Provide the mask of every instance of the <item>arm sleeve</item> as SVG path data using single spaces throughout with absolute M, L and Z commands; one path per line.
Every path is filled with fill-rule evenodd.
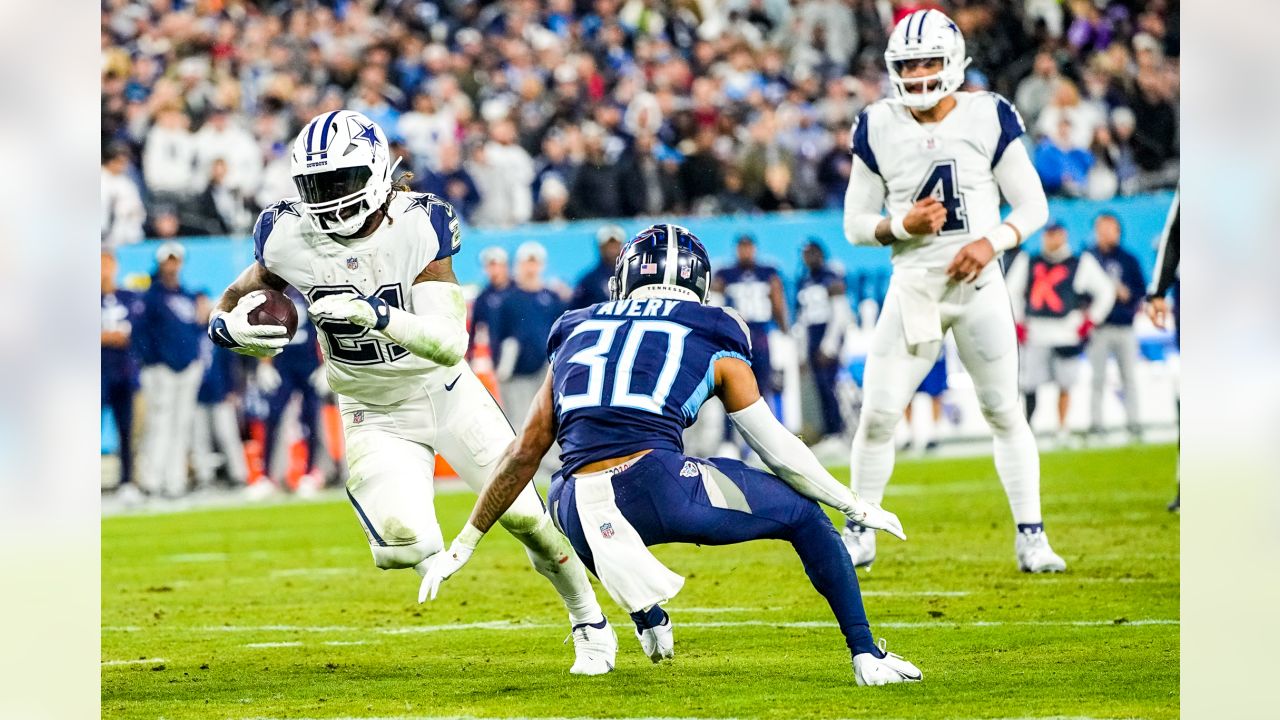
M 876 227 L 883 218 L 882 212 L 887 193 L 883 178 L 871 169 L 862 158 L 855 154 L 853 158 L 849 182 L 846 192 L 844 207 L 844 233 L 847 240 L 854 245 L 881 247 L 882 243 L 875 236 Z
M 388 321 L 384 328 L 372 332 L 405 348 L 414 355 L 445 366 L 452 366 L 464 358 L 467 347 L 466 306 L 461 287 L 454 283 L 429 281 L 415 284 L 410 291 L 414 307 L 420 309 L 412 313 L 388 306 Z
M 1162 297 L 1169 291 L 1177 277 L 1180 260 L 1180 192 L 1174 197 L 1159 244 L 1155 269 L 1148 291 L 1148 297 Z
M 1043 187 L 1024 145 L 1020 142 L 1013 142 L 1003 150 L 1003 154 L 993 170 L 998 186 L 1012 208 L 1003 222 L 1015 227 L 1024 241 L 1043 226 L 1048 221 L 1048 204 Z
M 460 249 L 461 244 L 460 223 L 454 209 L 449 203 L 434 196 L 428 196 L 432 198 L 430 205 L 430 223 L 438 241 L 438 249 L 432 261 L 455 255 Z
M 1009 268 L 1006 278 L 1006 284 L 1010 299 L 1015 323 L 1021 323 L 1025 317 L 1026 290 L 1028 274 L 1028 261 L 1026 252 L 1018 254 Z
M 1093 298 L 1085 312 L 1094 325 L 1102 324 L 1111 311 L 1115 302 L 1115 284 L 1091 253 L 1085 253 L 1080 259 L 1073 288 L 1078 292 L 1088 294 Z
M 730 419 L 748 444 L 777 476 L 801 495 L 836 509 L 847 515 L 853 511 L 856 500 L 849 488 L 835 479 L 823 466 L 804 443 L 789 431 L 772 415 L 765 400 L 761 398 L 747 408 L 729 414 Z

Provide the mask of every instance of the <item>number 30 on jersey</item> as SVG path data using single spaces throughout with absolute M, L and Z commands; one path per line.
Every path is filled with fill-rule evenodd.
M 937 235 L 947 235 L 968 232 L 969 228 L 963 195 L 959 192 L 958 172 L 955 160 L 939 160 L 932 164 L 915 196 L 916 201 L 931 197 L 939 201 L 947 211 L 946 219 Z

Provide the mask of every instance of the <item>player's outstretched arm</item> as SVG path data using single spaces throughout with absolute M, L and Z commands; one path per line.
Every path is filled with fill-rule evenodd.
M 249 312 L 267 300 L 261 289 L 283 290 L 287 286 L 286 282 L 259 263 L 255 262 L 244 270 L 224 291 L 210 314 L 208 329 L 209 338 L 216 344 L 242 354 L 260 357 L 269 357 L 278 353 L 290 341 L 285 327 L 277 325 L 251 325 L 248 321 Z
M 343 321 L 370 328 L 387 340 L 403 347 L 413 354 L 444 366 L 452 366 L 464 358 L 468 342 L 465 299 L 452 269 L 452 257 L 446 257 L 432 262 L 420 273 L 410 291 L 414 313 L 391 306 L 378 296 L 361 297 L 352 293 L 327 296 L 312 303 L 308 311 L 313 318 Z
M 777 421 L 759 394 L 751 368 L 744 361 L 734 358 L 722 358 L 714 364 L 717 392 L 730 418 L 748 444 L 781 480 L 806 497 L 839 510 L 854 522 L 869 528 L 884 530 L 904 540 L 906 536 L 896 515 L 862 499 L 833 477 L 822 465 L 807 446 Z
M 499 459 L 493 476 L 482 490 L 468 522 L 446 551 L 435 556 L 422 580 L 418 600 L 435 599 L 441 583 L 454 574 L 467 562 L 482 537 L 506 511 L 532 479 L 542 459 L 550 449 L 555 439 L 555 424 L 552 393 L 552 373 L 548 371 L 545 381 L 535 397 L 524 427 Z

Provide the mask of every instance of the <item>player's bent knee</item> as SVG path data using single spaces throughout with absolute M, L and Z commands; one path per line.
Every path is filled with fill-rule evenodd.
M 983 416 L 994 434 L 998 436 L 1014 432 L 1026 424 L 1026 419 L 1014 399 L 992 398 L 980 398 L 980 408 Z
M 412 568 L 427 558 L 444 550 L 442 539 L 432 538 L 425 540 L 421 540 L 407 545 L 393 546 L 371 546 L 374 561 L 376 566 L 383 570 Z
M 871 442 L 884 442 L 892 439 L 900 414 L 886 409 L 870 407 L 864 407 L 859 430 L 863 431 L 867 440 Z

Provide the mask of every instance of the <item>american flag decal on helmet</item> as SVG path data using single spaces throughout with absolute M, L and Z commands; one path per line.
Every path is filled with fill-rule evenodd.
M 640 275 L 652 275 L 657 274 L 658 271 L 656 263 L 642 263 L 640 266 Z

